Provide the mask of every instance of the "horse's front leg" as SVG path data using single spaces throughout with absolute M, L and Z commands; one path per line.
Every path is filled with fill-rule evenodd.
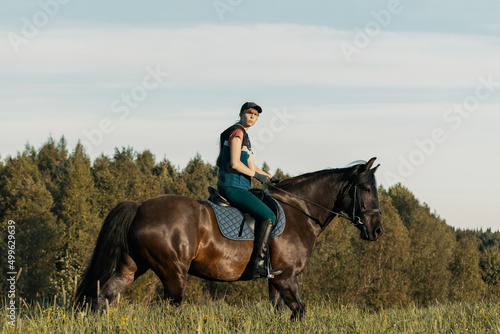
M 272 280 L 272 284 L 276 290 L 280 291 L 281 298 L 282 298 L 287 306 L 291 309 L 293 313 L 290 320 L 301 320 L 305 313 L 305 307 L 300 300 L 298 280 L 296 276 L 286 278 L 282 278 L 278 277 Z
M 274 285 L 273 280 L 269 280 L 268 282 L 269 290 L 269 298 L 271 303 L 279 313 L 283 310 L 283 299 L 281 295 Z

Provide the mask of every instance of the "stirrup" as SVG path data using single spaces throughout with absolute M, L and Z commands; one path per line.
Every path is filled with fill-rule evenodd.
M 274 270 L 271 268 L 270 261 L 268 261 L 266 267 L 266 268 L 261 267 L 254 270 L 253 274 L 253 278 L 273 278 L 276 276 L 281 274 L 282 272 L 282 270 Z M 263 273 L 259 270 L 261 270 L 264 269 L 266 273 Z
M 282 274 L 283 271 L 278 269 L 279 270 L 273 270 L 271 266 L 270 259 L 267 264 L 267 278 L 273 278 L 278 275 Z

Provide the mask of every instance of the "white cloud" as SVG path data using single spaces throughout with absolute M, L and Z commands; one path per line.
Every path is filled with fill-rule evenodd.
M 10 48 L 3 48 L 0 55 L 8 59 L 0 64 L 0 74 L 28 77 L 42 75 L 50 81 L 58 81 L 57 76 L 74 76 L 74 80 L 92 77 L 95 84 L 102 86 L 121 84 L 125 86 L 132 84 L 122 80 L 140 72 L 147 66 L 159 65 L 172 73 L 171 85 L 178 86 L 229 84 L 370 86 L 379 87 L 458 87 L 466 85 L 476 77 L 496 67 L 500 49 L 499 37 L 490 37 L 470 35 L 393 32 L 383 31 L 348 64 L 341 53 L 339 46 L 342 42 L 353 43 L 354 32 L 337 30 L 325 27 L 284 24 L 277 25 L 259 24 L 238 26 L 218 25 L 202 25 L 188 28 L 83 30 L 79 29 L 49 30 L 22 46 L 20 55 L 16 56 Z

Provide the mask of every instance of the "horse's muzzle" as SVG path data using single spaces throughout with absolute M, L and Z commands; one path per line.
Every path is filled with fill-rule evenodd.
M 384 232 L 383 227 L 379 225 L 370 230 L 367 226 L 368 225 L 362 224 L 364 225 L 358 225 L 357 228 L 360 229 L 360 238 L 364 240 L 371 241 L 376 241 L 381 237 Z
M 382 226 L 379 226 L 375 228 L 370 239 L 371 241 L 375 241 L 377 240 L 383 235 L 384 231 Z

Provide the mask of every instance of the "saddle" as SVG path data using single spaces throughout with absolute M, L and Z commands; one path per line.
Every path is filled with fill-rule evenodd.
M 231 206 L 230 202 L 225 198 L 214 188 L 210 186 L 208 187 L 209 197 L 206 202 L 212 207 L 216 216 L 221 233 L 227 238 L 233 240 L 253 240 L 255 231 L 255 219 L 249 214 Z M 266 189 L 251 188 L 249 191 L 262 201 L 276 214 L 277 222 L 271 234 L 271 238 L 281 234 L 284 229 L 285 219 L 283 210 L 279 204 L 269 193 Z

